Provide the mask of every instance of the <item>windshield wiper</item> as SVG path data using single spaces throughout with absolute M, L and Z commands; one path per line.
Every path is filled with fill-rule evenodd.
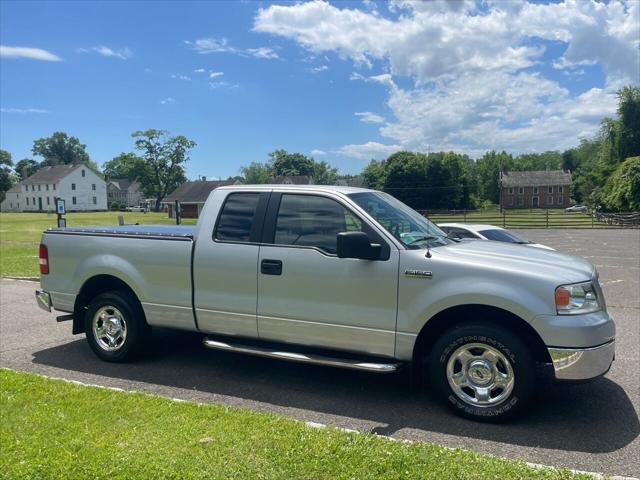
M 439 240 L 439 237 L 433 236 L 422 236 L 415 238 L 408 243 L 406 245 L 410 246 L 418 242 L 428 240 Z

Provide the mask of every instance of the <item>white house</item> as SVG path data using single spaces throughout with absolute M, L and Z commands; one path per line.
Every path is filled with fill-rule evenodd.
M 107 201 L 109 208 L 115 202 L 119 203 L 122 206 L 128 207 L 133 206 L 137 206 L 144 202 L 144 196 L 139 182 L 123 178 L 125 179 L 109 179 L 107 182 Z
M 91 211 L 107 209 L 107 195 L 106 182 L 85 165 L 79 164 L 77 165 L 60 165 L 43 167 L 35 173 L 15 186 L 7 192 L 7 197 L 1 206 L 3 211 L 44 211 L 55 210 L 55 197 L 64 198 L 67 211 Z

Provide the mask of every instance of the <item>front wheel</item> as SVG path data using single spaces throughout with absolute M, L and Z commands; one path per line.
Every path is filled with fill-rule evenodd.
M 85 330 L 88 343 L 96 355 L 103 360 L 111 362 L 121 362 L 129 360 L 135 356 L 140 350 L 149 333 L 149 328 L 144 319 L 144 314 L 137 299 L 127 291 L 113 291 L 101 294 L 94 298 L 89 305 L 85 313 Z
M 535 363 L 529 350 L 519 337 L 505 329 L 489 323 L 473 322 L 452 328 L 443 334 L 433 347 L 429 360 L 429 371 L 432 384 L 442 399 L 457 413 L 468 418 L 490 422 L 497 422 L 509 419 L 523 412 L 527 407 L 533 394 L 535 385 Z

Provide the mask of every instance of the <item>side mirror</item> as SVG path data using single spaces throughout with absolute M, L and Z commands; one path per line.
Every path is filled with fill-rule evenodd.
M 367 234 L 363 232 L 352 231 L 354 232 L 342 232 L 337 234 L 337 256 L 340 258 L 348 258 L 372 260 L 376 260 L 380 258 L 381 250 L 381 246 L 378 244 L 372 244 Z

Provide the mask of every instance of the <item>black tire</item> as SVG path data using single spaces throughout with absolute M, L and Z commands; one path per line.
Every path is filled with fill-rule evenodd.
M 150 333 L 150 329 L 146 323 L 143 311 L 136 297 L 127 291 L 118 290 L 104 293 L 97 296 L 91 301 L 85 313 L 84 324 L 87 341 L 94 352 L 100 359 L 110 362 L 124 362 L 132 359 L 140 353 Z M 104 313 L 105 317 L 117 319 L 116 325 L 120 325 L 120 329 L 114 326 L 114 331 L 120 332 L 119 340 L 111 347 L 107 345 L 109 339 L 113 339 L 116 335 L 109 337 L 105 335 L 99 339 L 94 329 L 94 319 L 100 313 Z M 98 328 L 102 325 L 107 328 L 104 320 L 97 320 Z
M 496 423 L 512 419 L 526 411 L 532 399 L 536 382 L 535 363 L 530 351 L 519 337 L 510 331 L 491 323 L 478 321 L 461 324 L 445 332 L 435 344 L 428 359 L 428 370 L 432 386 L 443 401 L 459 415 L 479 421 Z M 481 355 L 487 355 L 491 359 L 499 358 L 490 374 Z M 464 378 L 463 385 L 456 393 L 448 378 L 452 378 L 451 383 L 456 383 L 453 377 Z M 490 391 L 490 397 L 481 398 L 476 391 L 478 386 L 483 387 L 485 391 Z M 495 383 L 495 379 L 500 375 L 505 387 Z M 473 355 L 470 360 L 461 360 L 468 352 Z M 478 385 L 475 381 L 484 382 L 492 382 L 485 385 Z M 473 404 L 469 402 L 480 402 L 485 401 L 485 405 Z M 481 345 L 476 348 L 467 348 L 474 345 Z M 450 373 L 446 370 L 451 367 Z

